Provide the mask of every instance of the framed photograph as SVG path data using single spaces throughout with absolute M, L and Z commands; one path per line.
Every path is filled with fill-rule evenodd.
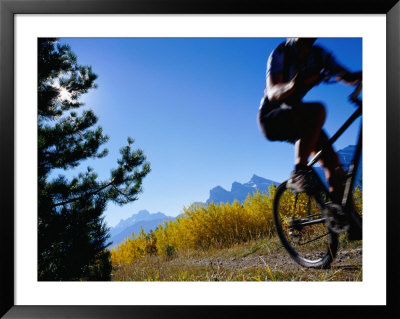
M 399 90 L 400 5 L 397 0 L 383 1 L 325 1 L 321 2 L 288 0 L 281 3 L 271 1 L 221 2 L 168 0 L 164 1 L 92 0 L 14 1 L 0 0 L 1 38 L 0 108 L 1 178 L 1 240 L 3 244 L 0 313 L 5 318 L 60 318 L 64 317 L 131 318 L 218 316 L 246 316 L 250 313 L 305 316 L 311 311 L 328 312 L 346 318 L 373 313 L 383 318 L 392 318 L 400 314 L 396 301 L 398 279 L 395 272 L 398 236 L 394 228 L 398 222 L 395 203 L 398 176 Z M 103 276 L 107 257 L 86 247 L 86 253 L 94 256 L 90 266 L 78 265 L 79 254 L 67 260 L 42 250 L 43 236 L 57 236 L 53 230 L 44 234 L 46 222 L 60 223 L 60 233 L 64 224 L 73 225 L 75 221 L 56 219 L 66 208 L 98 214 L 98 234 L 105 235 L 101 221 L 106 199 L 122 206 L 135 199 L 149 170 L 175 172 L 176 180 L 170 180 L 171 189 L 158 198 L 159 203 L 169 203 L 177 193 L 189 199 L 182 206 L 201 200 L 199 188 L 189 190 L 189 181 L 224 170 L 234 172 L 247 160 L 255 173 L 248 184 L 233 183 L 232 189 L 257 182 L 257 166 L 261 161 L 252 159 L 252 153 L 246 153 L 247 140 L 260 139 L 250 147 L 262 149 L 267 144 L 257 125 L 258 104 L 263 94 L 268 56 L 283 41 L 315 37 L 320 45 L 338 51 L 338 61 L 362 70 L 363 93 L 362 140 L 362 201 L 363 227 L 362 254 L 355 262 L 348 256 L 342 256 L 351 267 L 360 269 L 356 279 L 350 277 L 345 266 L 329 272 L 317 272 L 310 280 L 306 271 L 289 279 L 265 263 L 263 272 L 247 276 L 239 271 L 226 276 L 204 275 L 181 273 L 171 282 L 151 274 L 126 279 L 123 271 L 113 272 L 114 280 Z M 101 80 L 98 91 L 108 86 L 109 94 L 87 95 L 92 107 L 99 106 L 100 124 L 106 123 L 105 135 L 115 128 L 125 139 L 110 152 L 122 156 L 108 181 L 98 183 L 90 168 L 70 185 L 66 192 L 61 189 L 70 182 L 60 177 L 45 190 L 58 189 L 58 198 L 43 195 L 40 176 L 47 176 L 49 168 L 71 169 L 84 157 L 104 157 L 96 150 L 108 140 L 101 130 L 74 135 L 58 142 L 71 146 L 63 154 L 70 162 L 42 161 L 41 147 L 46 137 L 56 133 L 55 121 L 65 110 L 71 113 L 58 124 L 64 129 L 95 124 L 98 118 L 90 112 L 75 112 L 80 106 L 73 94 L 82 95 L 96 87 L 97 72 Z M 172 152 L 177 157 L 189 152 L 203 162 L 196 173 L 182 160 L 165 158 Z M 91 188 L 107 190 L 111 190 L 101 194 L 87 207 L 67 206 L 78 198 L 92 195 Z M 51 83 L 49 79 L 58 71 L 48 64 L 55 52 L 65 52 L 57 58 L 64 75 Z M 142 253 L 160 249 L 149 235 L 143 234 L 144 246 L 135 250 Z M 39 106 L 51 101 L 51 85 L 57 89 L 58 102 L 44 109 Z M 132 130 L 123 130 L 124 125 L 138 127 L 125 148 L 119 149 Z M 40 216 L 39 204 L 50 206 L 56 215 Z M 176 247 L 167 241 L 163 248 L 167 259 L 175 253 Z M 200 139 L 219 139 L 227 148 L 216 148 Z M 118 215 L 113 219 L 106 216 L 106 223 L 115 225 L 129 215 Z M 339 124 L 326 121 L 328 135 L 332 135 Z M 243 91 L 252 98 L 235 103 L 240 96 L 230 93 Z M 167 149 L 163 136 L 176 141 L 172 149 Z M 298 263 L 313 264 L 312 257 L 307 255 Z M 326 90 L 329 105 L 338 97 Z M 154 194 L 162 192 L 161 187 L 149 186 L 143 193 L 154 187 Z M 149 207 L 156 202 L 156 194 L 145 203 Z M 275 153 L 287 157 L 286 150 L 273 149 Z M 199 121 L 197 136 L 195 123 L 189 123 L 192 117 Z M 129 107 L 134 98 L 138 106 L 132 111 Z M 85 270 L 78 276 L 73 271 L 74 267 Z M 111 260 L 121 257 L 114 251 L 110 253 Z M 267 157 L 274 155 L 265 151 L 256 154 Z M 113 110 L 102 108 L 104 104 L 115 105 Z M 201 106 L 214 98 L 214 106 Z M 229 163 L 228 156 L 242 155 Z M 188 122 L 179 129 L 173 123 Z M 164 101 L 171 101 L 167 108 L 160 106 Z M 48 54 L 49 61 L 41 61 L 41 56 Z M 230 195 L 221 186 L 215 190 Z M 61 46 L 55 51 L 55 37 Z M 243 151 L 228 154 L 235 147 Z M 286 178 L 276 174 L 279 183 Z M 203 190 L 208 191 L 208 184 L 202 183 Z M 239 176 L 232 173 L 232 183 Z M 195 65 L 194 58 L 204 59 Z M 145 155 L 150 154 L 148 168 Z M 208 183 L 219 183 L 208 177 Z M 261 136 L 252 137 L 253 130 Z M 101 55 L 103 63 L 96 63 Z

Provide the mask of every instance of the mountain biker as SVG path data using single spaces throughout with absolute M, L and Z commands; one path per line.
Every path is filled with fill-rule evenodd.
M 350 85 L 356 85 L 361 78 L 361 73 L 352 73 L 338 63 L 330 53 L 320 46 L 313 44 L 318 38 L 288 38 L 286 42 L 280 44 L 270 55 L 267 63 L 266 84 L 264 95 L 261 102 L 258 114 L 258 122 L 260 129 L 266 138 L 272 141 L 286 141 L 295 144 L 295 167 L 287 183 L 288 187 L 300 192 L 312 193 L 317 187 L 313 172 L 307 165 L 308 159 L 311 154 L 326 148 L 320 161 L 324 168 L 326 177 L 329 184 L 329 189 L 333 201 L 340 203 L 344 190 L 344 184 L 345 173 L 338 156 L 328 141 L 328 136 L 322 129 L 325 119 L 326 113 L 324 105 L 318 102 L 309 103 L 303 102 L 302 99 L 310 89 L 317 85 L 329 74 Z

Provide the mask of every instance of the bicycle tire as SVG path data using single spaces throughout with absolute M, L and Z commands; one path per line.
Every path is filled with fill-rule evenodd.
M 277 187 L 273 204 L 273 217 L 277 232 L 281 242 L 294 261 L 303 267 L 310 268 L 327 269 L 333 261 L 336 255 L 338 247 L 338 235 L 329 230 L 324 221 L 324 217 L 322 210 L 325 202 L 327 202 L 329 197 L 325 190 L 316 195 L 310 196 L 304 193 L 295 193 L 286 187 L 286 182 L 284 182 Z M 295 203 L 293 208 L 289 208 L 287 201 L 285 209 L 284 205 L 286 200 L 292 200 L 290 196 L 296 196 L 296 203 L 300 197 L 301 200 L 308 200 L 307 204 L 315 213 L 311 215 L 309 211 L 307 216 L 300 208 L 297 213 L 299 216 L 295 217 L 297 208 Z M 301 247 L 299 242 L 298 247 L 291 242 L 292 237 L 308 236 L 315 234 L 317 239 L 321 238 L 324 243 L 316 243 L 315 239 L 309 242 L 314 250 L 306 251 L 311 247 Z M 284 216 L 285 212 L 293 213 L 289 223 L 288 221 L 289 215 Z M 306 223 L 316 222 L 309 226 L 301 226 Z M 293 241 L 299 240 L 293 237 Z M 290 233 L 296 231 L 295 235 Z M 314 251 L 316 246 L 318 251 Z

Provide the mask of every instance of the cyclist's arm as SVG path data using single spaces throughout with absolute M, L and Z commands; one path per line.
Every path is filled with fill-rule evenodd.
M 282 100 L 286 98 L 292 94 L 295 90 L 294 85 L 294 80 L 292 80 L 288 82 L 283 82 L 283 74 L 281 73 L 276 73 L 274 74 L 269 74 L 267 77 L 267 96 L 270 101 L 277 101 Z
M 320 74 L 314 70 L 310 69 L 303 72 L 299 72 L 291 81 L 287 82 L 283 82 L 283 73 L 269 74 L 267 78 L 267 89 L 268 99 L 271 101 L 277 101 L 282 100 L 288 97 L 295 92 L 297 88 L 311 87 L 319 83 L 322 79 Z
M 333 55 L 322 47 L 320 46 L 316 46 L 316 50 L 319 50 L 320 54 L 321 54 L 324 61 L 324 69 L 328 72 L 325 72 L 329 75 L 333 75 L 334 78 L 336 78 L 336 81 L 341 81 L 349 85 L 356 85 L 362 78 L 362 72 L 351 72 L 341 64 L 337 62 Z
M 356 73 L 351 72 L 343 66 L 336 61 L 332 54 L 323 49 L 324 48 L 319 47 L 322 53 L 323 57 L 324 60 L 325 58 L 325 67 L 329 73 L 327 74 L 332 73 L 336 75 L 336 77 L 335 75 L 337 81 L 342 81 L 346 84 L 351 85 L 356 85 L 362 78 L 362 72 L 354 72 Z
M 349 85 L 356 85 L 362 78 L 362 72 L 350 72 L 345 69 L 344 70 L 343 75 L 339 77 L 340 80 Z

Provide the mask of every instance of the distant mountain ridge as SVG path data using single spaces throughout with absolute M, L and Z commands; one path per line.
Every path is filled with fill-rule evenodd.
M 126 219 L 122 219 L 116 226 L 110 228 L 110 233 L 112 236 L 117 234 L 128 227 L 133 225 L 138 222 L 143 221 L 147 221 L 161 219 L 169 217 L 160 212 L 154 213 L 156 214 L 151 214 L 146 210 L 142 210 L 137 213 Z
M 253 175 L 249 182 L 242 184 L 238 182 L 233 182 L 230 191 L 226 190 L 220 186 L 217 186 L 210 190 L 210 194 L 209 198 L 206 202 L 206 204 L 213 202 L 213 203 L 218 204 L 221 202 L 227 203 L 226 202 L 232 203 L 236 200 L 242 203 L 246 198 L 250 194 L 252 194 L 258 190 L 261 192 L 267 191 L 270 186 L 275 185 L 277 186 L 279 183 L 264 178 L 256 175 Z
M 158 225 L 163 223 L 169 220 L 175 220 L 175 218 L 164 214 L 160 212 L 154 214 L 150 214 L 147 210 L 142 210 L 137 213 L 126 219 L 122 220 L 115 226 L 110 228 L 109 233 L 111 236 L 108 241 L 112 243 L 110 247 L 114 247 L 122 242 L 134 232 L 136 236 L 142 228 L 147 233 L 151 231 L 156 229 Z

